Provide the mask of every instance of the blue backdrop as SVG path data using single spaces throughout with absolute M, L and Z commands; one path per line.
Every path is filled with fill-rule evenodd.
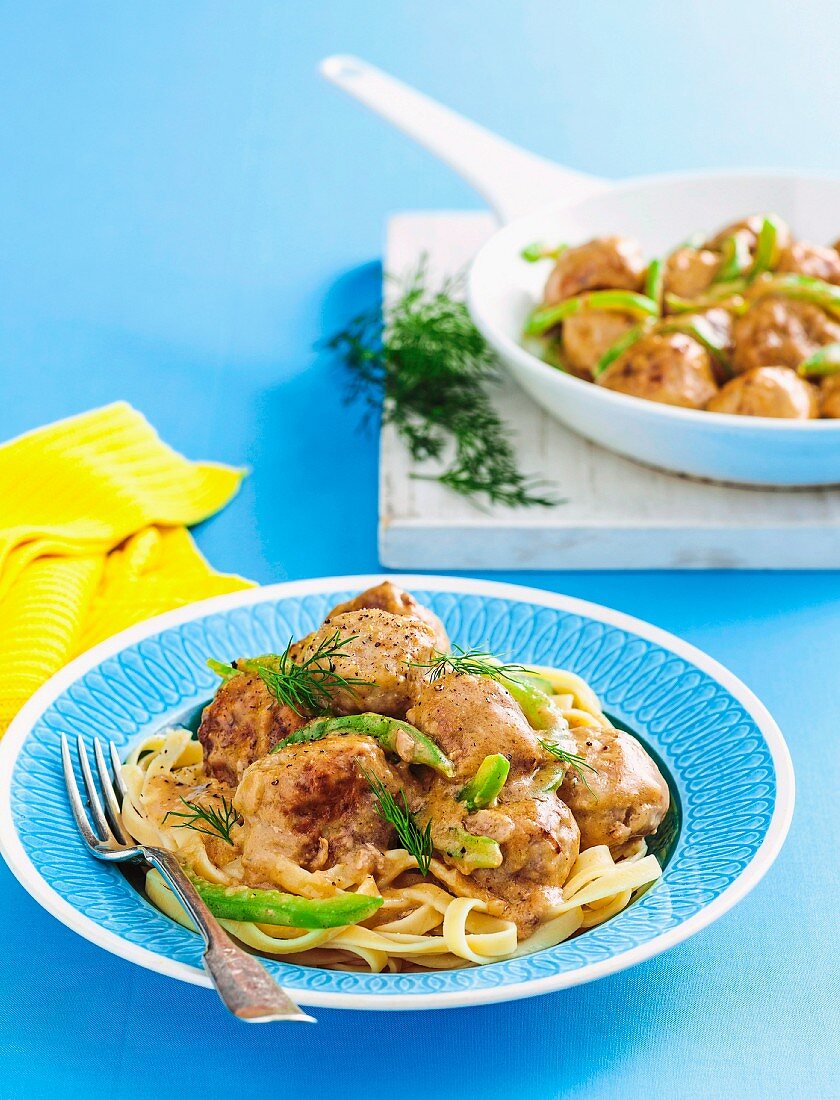
M 837 124 L 840 78 L 836 55 L 840 18 L 836 4 L 706 0 L 701 4 L 472 0 L 191 3 L 11 3 L 0 4 L 0 438 L 115 398 L 133 401 L 172 443 L 190 455 L 251 465 L 253 473 L 234 505 L 198 532 L 201 546 L 217 566 L 264 580 L 376 570 L 376 441 L 359 431 L 314 343 L 377 297 L 384 218 L 395 209 L 476 207 L 477 199 L 441 166 L 318 80 L 315 64 L 329 52 L 357 52 L 506 135 L 578 168 L 609 176 L 697 166 L 784 165 L 840 170 Z M 789 738 L 799 782 L 797 814 L 787 847 L 761 887 L 718 924 L 660 958 L 594 985 L 519 1004 L 437 1014 L 384 1017 L 321 1011 L 316 1029 L 250 1029 L 226 1017 L 211 994 L 140 971 L 76 938 L 43 912 L 0 867 L 0 1090 L 2 1097 L 254 1094 L 367 1097 L 389 1090 L 403 1098 L 492 1095 L 531 1100 L 562 1096 L 776 1097 L 795 1093 L 836 1095 L 838 757 L 839 575 L 551 574 L 521 579 L 616 606 L 681 634 L 733 668 L 769 705 Z

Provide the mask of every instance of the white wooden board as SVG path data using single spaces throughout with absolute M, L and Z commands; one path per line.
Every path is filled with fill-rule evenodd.
M 433 471 L 415 466 L 392 428 L 383 428 L 380 449 L 380 557 L 385 566 L 403 569 L 815 569 L 840 567 L 840 490 L 782 491 L 722 487 L 649 470 L 591 444 L 554 421 L 510 380 L 497 389 L 498 408 L 515 433 L 521 469 L 553 481 L 565 503 L 550 508 L 482 510 L 433 481 L 412 479 L 412 473 Z M 432 280 L 461 271 L 495 226 L 491 216 L 479 213 L 408 213 L 389 220 L 385 269 L 399 276 L 415 268 L 422 253 L 426 253 Z

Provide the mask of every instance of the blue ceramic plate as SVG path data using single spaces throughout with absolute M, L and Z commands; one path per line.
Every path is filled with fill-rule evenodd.
M 456 971 L 396 975 L 350 974 L 270 961 L 266 964 L 302 1005 L 358 1009 L 421 1009 L 492 1002 L 549 992 L 616 972 L 678 943 L 728 910 L 759 881 L 779 852 L 790 823 L 794 800 L 794 777 L 788 749 L 774 720 L 750 691 L 722 666 L 676 637 L 606 608 L 524 587 L 452 578 L 408 576 L 392 578 L 434 609 L 460 646 L 487 648 L 511 660 L 569 668 L 588 679 L 617 723 L 635 732 L 657 757 L 672 786 L 674 810 L 659 833 L 657 853 L 666 866 L 661 880 L 617 917 L 559 946 L 529 957 Z M 83 655 L 46 684 L 18 715 L 0 745 L 0 850 L 22 884 L 52 914 L 85 937 L 122 957 L 173 977 L 206 985 L 200 939 L 153 909 L 117 869 L 89 858 L 75 830 L 65 796 L 58 749 L 60 732 L 112 738 L 122 750 L 165 724 L 184 720 L 211 696 L 217 681 L 205 666 L 206 657 L 271 651 L 314 628 L 334 604 L 378 581 L 379 577 L 342 577 L 277 585 L 202 602 L 132 628 Z

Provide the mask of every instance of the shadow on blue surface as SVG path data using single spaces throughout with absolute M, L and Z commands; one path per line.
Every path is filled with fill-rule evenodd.
M 337 574 L 366 570 L 376 558 L 378 454 L 375 423 L 363 421 L 362 410 L 347 405 L 347 380 L 334 356 L 323 344 L 360 313 L 381 307 L 381 263 L 371 262 L 342 274 L 325 292 L 312 365 L 277 385 L 264 389 L 255 399 L 256 422 L 251 454 L 253 488 L 257 496 L 256 526 L 253 532 L 268 560 L 281 548 L 272 580 L 313 574 L 313 549 L 304 545 L 307 534 L 314 533 L 320 544 L 314 552 L 314 559 L 333 559 Z M 278 510 L 286 510 L 286 523 L 278 530 Z

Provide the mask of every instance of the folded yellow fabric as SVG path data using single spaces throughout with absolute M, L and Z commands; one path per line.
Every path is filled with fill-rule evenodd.
M 31 432 L 0 447 L 0 734 L 31 693 L 72 657 L 111 634 L 135 622 L 188 602 L 250 586 L 243 578 L 215 573 L 198 551 L 185 527 L 206 518 L 224 505 L 237 492 L 243 472 L 220 465 L 190 462 L 163 443 L 142 415 L 125 403 L 118 403 Z

